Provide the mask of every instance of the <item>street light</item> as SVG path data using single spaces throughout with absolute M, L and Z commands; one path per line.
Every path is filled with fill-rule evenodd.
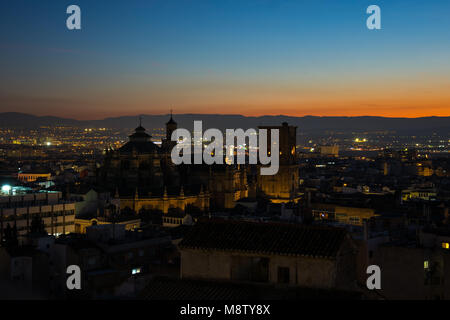
M 1 188 L 2 193 L 7 193 L 9 195 L 12 189 L 13 188 L 9 185 L 3 185 Z

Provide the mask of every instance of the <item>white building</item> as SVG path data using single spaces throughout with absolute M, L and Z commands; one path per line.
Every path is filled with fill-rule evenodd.
M 8 224 L 10 228 L 16 227 L 17 233 L 19 239 L 27 234 L 30 229 L 33 218 L 37 215 L 41 218 L 45 226 L 46 233 L 56 236 L 69 233 L 74 232 L 75 208 L 75 202 L 71 201 L 65 201 L 62 197 L 62 192 L 42 192 L 38 193 L 34 193 L 4 196 L 0 196 L 0 241 L 3 241 Z

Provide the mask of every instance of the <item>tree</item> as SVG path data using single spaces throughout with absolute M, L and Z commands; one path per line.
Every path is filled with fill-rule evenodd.
M 14 247 L 18 245 L 17 232 L 16 224 L 12 229 L 11 227 L 9 223 L 8 222 L 6 229 L 5 228 L 4 245 L 6 247 Z
M 141 220 L 144 224 L 149 224 L 162 225 L 162 219 L 163 213 L 161 210 L 155 209 L 146 209 L 142 208 L 139 212 L 139 216 Z
M 185 213 L 191 215 L 193 217 L 195 217 L 203 215 L 203 211 L 198 207 L 192 204 L 187 204 L 185 208 Z
M 39 215 L 34 215 L 31 222 L 30 230 L 30 234 L 36 234 L 43 235 L 47 235 L 47 233 L 45 229 L 45 225 L 42 219 Z

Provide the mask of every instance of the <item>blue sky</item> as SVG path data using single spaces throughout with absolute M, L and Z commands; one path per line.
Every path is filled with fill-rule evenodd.
M 179 113 L 196 112 L 271 114 L 275 111 L 287 114 L 352 115 L 385 113 L 390 116 L 394 107 L 407 116 L 421 115 L 425 107 L 435 115 L 450 115 L 449 96 L 444 92 L 450 83 L 450 1 L 393 0 L 389 1 L 339 0 L 153 0 L 107 1 L 3 0 L 0 4 L 0 70 L 0 111 L 18 111 L 84 118 L 96 118 L 111 115 L 164 112 L 172 107 Z M 82 11 L 82 31 L 66 30 L 66 7 L 72 4 L 78 4 Z M 382 30 L 371 31 L 366 28 L 366 8 L 373 3 L 379 5 L 382 11 Z

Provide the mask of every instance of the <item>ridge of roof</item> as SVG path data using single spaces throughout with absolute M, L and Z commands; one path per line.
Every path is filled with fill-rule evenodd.
M 237 221 L 216 220 L 208 220 L 210 221 L 200 222 L 195 225 L 181 242 L 178 247 L 188 249 L 198 249 L 266 254 L 289 255 L 293 255 L 313 257 L 334 258 L 336 255 L 347 235 L 347 231 L 343 228 L 324 226 L 310 226 L 281 223 L 268 223 Z

